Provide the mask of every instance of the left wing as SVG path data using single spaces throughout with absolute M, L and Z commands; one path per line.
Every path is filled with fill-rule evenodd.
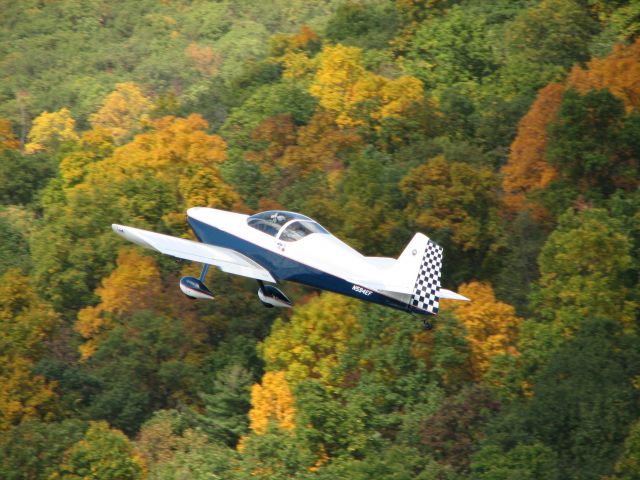
M 161 253 L 184 259 L 216 266 L 226 272 L 260 280 L 277 283 L 268 270 L 241 253 L 231 249 L 202 243 L 117 224 L 113 224 L 112 228 L 117 234 L 130 241 L 144 247 L 153 249 Z

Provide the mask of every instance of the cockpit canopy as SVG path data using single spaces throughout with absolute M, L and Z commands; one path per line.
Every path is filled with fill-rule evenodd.
M 272 210 L 259 213 L 250 216 L 247 220 L 248 225 L 281 240 L 289 242 L 297 241 L 313 233 L 328 234 L 329 232 L 316 222 L 308 217 L 297 213 L 285 211 L 278 211 Z

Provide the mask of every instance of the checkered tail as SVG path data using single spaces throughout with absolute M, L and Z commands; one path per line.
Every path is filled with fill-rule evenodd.
M 434 242 L 429 240 L 426 247 L 410 302 L 412 306 L 425 311 L 434 315 L 438 313 L 440 282 L 443 254 L 443 249 Z

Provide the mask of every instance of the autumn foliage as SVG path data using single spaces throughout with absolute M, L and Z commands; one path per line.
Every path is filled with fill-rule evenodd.
M 522 320 L 515 313 L 514 308 L 510 305 L 497 300 L 490 285 L 478 282 L 460 285 L 458 292 L 472 300 L 468 303 L 448 303 L 445 309 L 452 309 L 456 317 L 465 327 L 471 352 L 471 365 L 476 378 L 481 378 L 488 369 L 492 358 L 501 354 L 517 354 L 515 347 L 518 328 Z
M 0 479 L 180 479 L 279 480 L 376 479 L 501 480 L 512 479 L 637 479 L 640 454 L 639 212 L 640 106 L 640 4 L 636 1 L 335 0 L 85 2 L 60 0 L 2 3 L 0 35 Z M 294 302 L 293 309 L 266 309 L 256 297 L 256 280 L 210 269 L 204 280 L 215 294 L 215 301 L 193 301 L 180 293 L 179 277 L 200 275 L 201 265 L 142 249 L 113 234 L 111 224 L 122 224 L 195 240 L 184 212 L 194 206 L 248 213 L 271 209 L 295 211 L 311 217 L 379 269 L 379 282 L 417 231 L 444 247 L 441 287 L 465 294 L 470 302 L 443 302 L 431 330 L 424 330 L 420 316 L 289 282 L 279 285 Z M 410 303 L 410 292 L 376 292 Z M 304 238 L 286 248 L 304 250 Z M 265 249 L 275 240 L 264 235 Z
M 548 139 L 547 127 L 555 119 L 565 88 L 559 84 L 549 84 L 540 91 L 529 111 L 521 120 L 518 129 L 518 134 L 510 149 L 509 160 L 502 170 L 503 177 L 502 186 L 505 193 L 504 200 L 505 206 L 511 211 L 521 211 L 531 207 L 527 200 L 527 194 L 533 191 L 545 189 L 557 175 L 554 167 L 548 163 L 545 157 L 545 151 Z M 533 212 L 538 216 L 543 215 L 543 211 L 538 210 Z
M 292 393 L 286 378 L 285 372 L 266 372 L 263 377 L 261 384 L 255 384 L 251 390 L 251 407 L 249 414 L 250 426 L 252 430 L 258 434 L 263 434 L 266 432 L 270 422 L 273 421 L 275 426 L 285 430 L 291 430 L 295 428 L 295 405 Z

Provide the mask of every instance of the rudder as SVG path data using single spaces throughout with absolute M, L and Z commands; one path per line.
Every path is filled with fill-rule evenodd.
M 438 313 L 439 305 L 440 278 L 441 274 L 443 254 L 443 248 L 438 245 L 429 239 L 427 239 L 427 243 L 409 304 L 413 307 L 427 312 L 434 315 Z

